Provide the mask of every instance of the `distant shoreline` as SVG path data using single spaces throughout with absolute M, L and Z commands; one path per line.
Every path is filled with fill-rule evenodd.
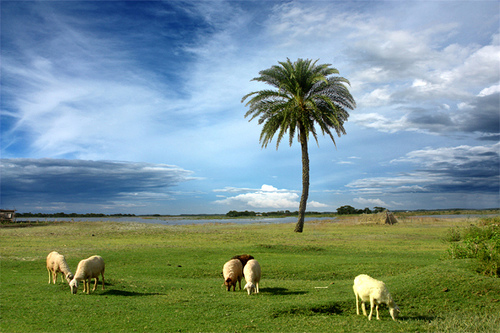
M 40 226 L 57 223 L 99 222 L 142 223 L 149 224 L 172 225 L 221 224 L 250 224 L 255 223 L 268 224 L 295 223 L 297 220 L 297 216 L 247 217 L 232 218 L 224 216 L 211 216 L 207 217 L 199 215 L 191 216 L 116 216 L 94 217 L 42 217 L 19 218 L 14 222 L 0 224 L 3 227 L 11 227 Z M 419 211 L 413 212 L 398 212 L 394 214 L 399 218 L 441 218 L 445 219 L 483 217 L 500 215 L 500 210 L 465 210 L 467 211 L 453 212 L 448 211 L 438 212 L 434 211 L 424 212 Z M 318 215 L 314 215 L 306 216 L 305 221 L 325 221 L 338 222 L 346 219 L 374 215 L 372 214 L 354 214 L 350 215 L 330 215 L 326 216 Z
M 17 219 L 32 218 L 119 218 L 132 218 L 155 219 L 175 220 L 176 219 L 237 219 L 260 218 L 273 218 L 296 217 L 299 215 L 292 213 L 284 213 L 280 211 L 276 212 L 269 212 L 257 213 L 256 216 L 245 215 L 237 216 L 229 216 L 226 214 L 181 214 L 177 215 L 161 214 L 143 214 L 139 215 L 122 213 L 118 214 L 88 213 L 83 214 L 58 212 L 59 213 L 16 213 Z M 389 210 L 398 215 L 410 216 L 415 215 L 461 215 L 476 214 L 480 215 L 491 214 L 500 214 L 500 208 L 492 208 L 488 209 L 455 209 L 417 210 Z M 306 212 L 306 217 L 333 217 L 344 216 L 333 212 Z M 360 214 L 349 214 L 352 215 L 362 215 Z

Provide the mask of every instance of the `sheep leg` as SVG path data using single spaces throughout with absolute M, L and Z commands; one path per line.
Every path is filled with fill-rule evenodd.
M 104 281 L 104 273 L 101 274 L 102 278 L 102 290 L 104 290 L 105 289 L 104 284 L 105 284 Z
M 259 284 L 257 281 L 256 286 L 256 293 L 259 293 Z
M 82 280 L 84 281 L 84 288 L 83 292 L 89 294 L 90 292 L 90 280 L 92 279 L 88 278 L 90 279 L 86 279 Z
M 379 317 L 379 304 L 377 304 L 376 307 L 376 319 L 379 320 L 380 320 Z
M 98 277 L 94 278 L 94 286 L 92 290 L 93 291 L 97 290 L 96 289 L 96 287 L 98 283 Z
M 52 272 L 51 273 L 50 269 L 47 268 L 47 269 L 49 276 L 49 280 L 48 284 L 52 283 L 51 282 L 51 278 Z
M 370 298 L 370 313 L 368 319 L 371 320 L 373 312 L 373 309 L 375 305 L 374 302 L 374 300 L 371 296 Z

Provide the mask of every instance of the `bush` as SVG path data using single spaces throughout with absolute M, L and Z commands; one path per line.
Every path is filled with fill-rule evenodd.
M 445 240 L 451 243 L 448 253 L 451 258 L 456 259 L 472 258 L 477 260 L 478 266 L 478 271 L 483 274 L 491 276 L 500 276 L 500 217 L 483 218 L 478 225 L 471 225 L 460 232 L 457 228 L 450 230 Z
M 460 229 L 457 227 L 456 227 L 448 230 L 448 233 L 444 239 L 447 242 L 458 242 L 461 240 Z

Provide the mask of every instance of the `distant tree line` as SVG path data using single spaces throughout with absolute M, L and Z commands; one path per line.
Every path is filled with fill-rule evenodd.
M 369 214 L 382 212 L 386 210 L 385 208 L 381 207 L 374 207 L 373 211 L 368 208 L 361 209 L 357 209 L 351 206 L 347 205 L 337 208 L 337 214 L 341 215 L 358 214 Z
M 66 213 L 62 212 L 56 213 L 34 213 L 28 212 L 30 213 L 16 213 L 16 217 L 24 217 L 28 218 L 32 217 L 39 218 L 90 218 L 109 217 L 107 216 L 114 217 L 126 217 L 137 216 L 134 214 L 113 214 L 91 213 L 82 214 L 72 213 Z
M 288 210 L 280 211 L 265 212 L 245 211 L 239 211 L 233 210 L 226 213 L 226 217 L 247 217 L 264 216 L 268 217 L 285 216 L 298 216 L 298 211 L 292 212 Z M 368 208 L 361 209 L 357 209 L 348 205 L 337 208 L 336 214 L 343 215 L 356 214 L 369 214 L 382 212 L 386 210 L 386 208 L 380 207 L 376 207 L 372 210 Z M 334 212 L 315 212 L 312 211 L 304 213 L 307 215 L 328 215 L 335 214 Z
M 289 210 L 283 211 L 267 212 L 263 212 L 247 211 L 249 210 L 243 211 L 237 211 L 233 210 L 226 213 L 227 218 L 228 217 L 245 217 L 266 216 L 293 216 L 298 214 L 298 212 L 290 212 Z

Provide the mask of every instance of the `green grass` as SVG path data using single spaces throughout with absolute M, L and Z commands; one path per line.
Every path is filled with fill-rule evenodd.
M 404 220 L 393 226 L 361 222 L 352 218 L 334 222 L 306 223 L 304 234 L 293 233 L 293 224 L 213 224 L 180 226 L 122 223 L 61 223 L 20 228 L 0 228 L 0 332 L 365 332 L 499 332 L 500 323 L 500 279 L 476 274 L 471 260 L 445 260 L 448 243 L 444 241 L 451 227 L 464 227 L 477 220 L 423 218 L 416 220 Z M 94 254 L 102 255 L 106 263 L 106 289 L 87 295 L 80 290 L 77 295 L 71 295 L 67 283 L 49 284 L 45 263 L 46 254 L 54 250 L 64 254 L 74 273 L 79 260 Z M 385 281 L 401 311 L 399 322 L 392 321 L 386 307 L 382 307 L 380 322 L 356 315 L 352 284 L 354 277 L 362 272 Z M 232 255 L 250 253 L 259 260 L 263 271 L 260 294 L 248 296 L 245 291 L 227 292 L 223 287 L 222 266 Z

